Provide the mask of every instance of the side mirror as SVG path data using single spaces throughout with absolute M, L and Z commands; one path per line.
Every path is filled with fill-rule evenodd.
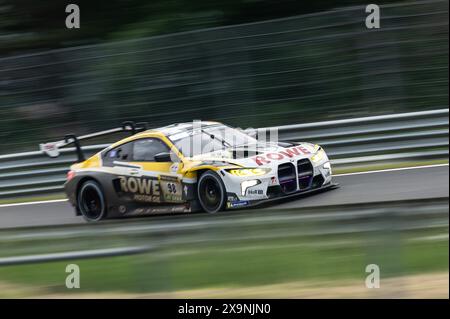
M 154 158 L 156 162 L 170 162 L 172 161 L 171 156 L 169 152 L 162 152 L 155 155 Z

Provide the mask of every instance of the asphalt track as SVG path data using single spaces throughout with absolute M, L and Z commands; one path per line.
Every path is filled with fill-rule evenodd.
M 414 200 L 447 197 L 449 196 L 449 166 L 440 166 L 438 167 L 427 167 L 386 171 L 351 174 L 334 177 L 334 181 L 340 184 L 340 188 L 326 192 L 258 209 L 272 209 L 312 207 L 335 205 L 382 202 L 400 200 Z M 61 225 L 85 223 L 83 219 L 74 215 L 72 207 L 66 202 L 39 203 L 26 205 L 0 206 L 0 228 Z M 143 220 L 152 219 L 151 215 Z

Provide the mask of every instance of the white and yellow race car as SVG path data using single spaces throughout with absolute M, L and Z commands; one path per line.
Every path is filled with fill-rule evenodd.
M 242 131 L 217 122 L 206 122 L 180 123 L 154 129 L 147 129 L 145 123 L 125 122 L 121 128 L 95 133 L 81 137 L 70 135 L 60 142 L 41 144 L 41 149 L 51 157 L 58 157 L 60 148 L 75 144 L 79 161 L 71 167 L 64 187 L 70 203 L 74 206 L 77 215 L 82 215 L 87 221 L 96 221 L 107 218 L 166 213 L 183 213 L 203 210 L 210 213 L 214 213 L 227 209 L 233 209 L 253 206 L 278 199 L 334 188 L 337 184 L 332 183 L 332 172 L 329 160 L 324 150 L 319 146 L 308 143 L 262 142 Z M 85 160 L 80 144 L 81 140 L 118 132 L 120 131 L 132 132 L 131 136 L 123 139 Z

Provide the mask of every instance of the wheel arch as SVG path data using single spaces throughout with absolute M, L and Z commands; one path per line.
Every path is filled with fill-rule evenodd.
M 88 181 L 93 181 L 97 183 L 102 191 L 106 203 L 106 196 L 102 185 L 100 181 L 94 177 L 89 175 L 90 176 L 84 176 L 78 180 L 76 185 L 75 186 L 75 205 L 76 215 L 80 217 L 81 213 L 78 206 L 78 201 L 80 190 L 83 184 Z
M 197 182 L 195 188 L 196 186 L 197 199 L 202 207 L 200 196 L 198 195 L 200 184 L 200 182 L 201 176 L 207 172 L 211 172 L 213 176 L 214 175 L 217 175 L 217 179 L 219 180 L 219 184 L 221 184 L 221 188 L 223 189 L 223 196 L 222 201 L 223 201 L 218 211 L 222 211 L 225 207 L 227 195 L 227 189 L 225 184 L 223 180 L 222 172 L 220 170 L 202 169 L 204 170 L 200 170 L 199 169 L 200 173 L 197 177 Z M 204 210 L 207 211 L 207 209 L 203 207 Z

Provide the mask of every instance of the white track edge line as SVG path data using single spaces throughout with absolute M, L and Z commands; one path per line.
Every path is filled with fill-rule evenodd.
M 449 166 L 449 163 L 446 163 L 442 164 L 438 164 L 419 166 L 410 167 L 396 168 L 380 170 L 377 170 L 361 172 L 348 173 L 338 174 L 333 175 L 333 177 L 346 176 L 357 175 L 370 174 L 375 173 L 390 172 L 394 171 L 411 170 L 416 169 L 433 168 L 438 167 Z
M 0 204 L 0 208 L 5 207 L 23 206 L 30 205 L 44 204 L 51 203 L 65 202 L 68 200 L 66 199 L 59 199 L 55 200 L 51 200 L 39 201 L 28 202 L 18 203 L 4 204 Z

